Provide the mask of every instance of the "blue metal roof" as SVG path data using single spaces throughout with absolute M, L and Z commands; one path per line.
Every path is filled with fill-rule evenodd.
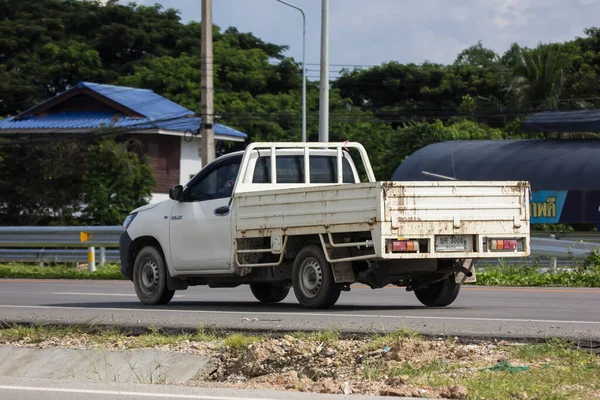
M 161 120 L 155 121 L 148 118 L 135 118 L 123 117 L 113 121 L 114 114 L 109 112 L 87 112 L 64 112 L 52 114 L 44 116 L 31 116 L 18 119 L 11 117 L 0 121 L 0 130 L 69 129 L 98 129 L 103 127 L 122 128 L 127 128 L 139 130 L 154 129 L 160 129 L 172 131 L 183 132 L 190 130 L 196 132 L 200 128 L 201 122 L 201 118 L 197 117 L 181 117 L 165 120 Z M 247 134 L 221 124 L 215 124 L 214 127 L 215 134 L 240 138 L 247 138 Z
M 152 122 L 147 118 L 133 118 L 123 117 L 113 121 L 114 113 L 108 112 L 100 112 L 87 111 L 83 112 L 62 112 L 50 114 L 42 116 L 27 116 L 17 119 L 10 117 L 0 121 L 0 129 L 88 129 L 106 127 L 110 126 L 115 127 L 132 127 L 141 123 L 147 123 Z
M 81 82 L 76 86 L 79 88 L 87 88 L 136 112 L 153 120 L 168 118 L 173 118 L 193 114 L 193 112 L 155 93 L 151 90 L 100 84 L 85 82 Z
M 96 129 L 104 127 L 125 128 L 140 130 L 157 129 L 184 132 L 188 130 L 198 131 L 201 124 L 201 117 L 188 117 L 195 113 L 147 89 L 142 89 L 85 82 L 81 82 L 74 87 L 24 112 L 17 117 L 10 117 L 0 121 L 0 130 L 87 129 Z M 30 112 L 47 102 L 78 88 L 86 88 L 126 107 L 143 116 L 145 118 L 127 117 L 115 118 L 115 113 L 108 111 L 72 111 L 52 112 L 42 115 L 32 115 Z M 215 134 L 247 139 L 247 134 L 221 124 L 214 124 Z
M 200 128 L 202 119 L 198 117 L 189 118 L 188 116 L 167 121 L 161 121 L 149 124 L 164 130 L 177 131 L 184 131 L 190 130 L 195 132 Z M 215 134 L 243 138 L 247 138 L 247 134 L 221 124 L 214 124 L 214 130 Z

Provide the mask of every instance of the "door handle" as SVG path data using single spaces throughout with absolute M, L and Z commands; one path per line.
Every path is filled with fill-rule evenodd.
M 228 215 L 230 211 L 230 207 L 228 206 L 223 206 L 214 210 L 214 214 L 217 216 L 226 216 Z

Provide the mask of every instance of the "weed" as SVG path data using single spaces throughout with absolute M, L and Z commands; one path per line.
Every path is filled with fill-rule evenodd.
M 322 331 L 316 331 L 308 333 L 306 332 L 296 332 L 291 335 L 297 339 L 306 341 L 310 341 L 320 343 L 332 343 L 338 341 L 340 338 L 340 334 L 341 332 L 337 329 L 330 329 Z
M 239 333 L 235 333 L 226 337 L 223 342 L 223 345 L 230 347 L 231 350 L 237 352 L 246 349 L 249 345 L 258 341 L 262 339 L 262 337 L 256 336 L 249 336 Z
M 405 328 L 403 328 L 394 332 L 386 334 L 374 334 L 370 336 L 368 342 L 362 348 L 367 351 L 372 351 L 382 349 L 386 346 L 390 346 L 399 341 L 405 339 L 422 340 L 422 336 L 417 333 L 418 332 L 411 331 Z

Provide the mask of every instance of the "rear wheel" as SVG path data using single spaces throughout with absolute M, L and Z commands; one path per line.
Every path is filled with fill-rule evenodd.
M 454 273 L 448 277 L 440 281 L 436 282 L 425 288 L 416 290 L 414 291 L 417 298 L 423 305 L 431 307 L 444 307 L 453 303 L 456 299 L 459 293 L 461 285 L 456 283 Z
M 286 298 L 290 290 L 290 286 L 276 286 L 272 284 L 268 283 L 256 283 L 250 285 L 250 289 L 257 300 L 264 303 L 274 303 L 282 301 Z
M 136 293 L 139 299 L 143 304 L 152 305 L 167 304 L 173 298 L 175 291 L 168 289 L 167 282 L 166 267 L 161 253 L 155 247 L 149 246 L 143 248 L 138 254 L 135 260 L 133 274 L 133 280 Z
M 327 262 L 322 250 L 318 247 L 314 245 L 308 245 L 299 252 L 294 261 L 293 270 L 293 286 L 296 297 L 301 305 L 308 308 L 319 309 L 331 308 L 337 301 L 341 292 L 342 285 L 335 283 L 332 270 L 331 264 Z

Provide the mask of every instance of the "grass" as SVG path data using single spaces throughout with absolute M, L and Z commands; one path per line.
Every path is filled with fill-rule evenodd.
M 549 271 L 541 274 L 538 268 L 529 266 L 522 266 L 504 265 L 486 268 L 482 271 L 477 271 L 477 285 L 494 286 L 550 287 L 600 287 L 600 266 L 592 266 L 576 268 L 572 271 Z
M 235 333 L 226 337 L 223 341 L 223 345 L 231 348 L 234 352 L 238 352 L 246 349 L 250 345 L 265 338 L 264 337 L 251 335 L 246 335 L 239 333 Z
M 87 267 L 78 268 L 74 265 L 66 265 L 62 264 L 42 267 L 36 265 L 13 263 L 7 264 L 0 264 L 0 278 L 10 278 L 14 279 L 18 278 L 27 279 L 57 279 L 112 280 L 121 280 L 125 279 L 121 272 L 118 264 L 107 264 L 102 268 L 97 267 L 96 272 L 88 272 Z
M 390 368 L 385 362 L 367 364 L 363 366 L 362 375 L 364 379 L 377 379 L 383 376 L 394 377 L 401 376 L 408 377 L 409 384 L 436 387 L 462 385 L 468 389 L 470 399 L 506 399 L 510 398 L 546 400 L 571 399 L 588 399 L 597 398 L 600 387 L 600 363 L 598 356 L 584 350 L 576 349 L 569 342 L 553 339 L 543 343 L 503 347 L 510 355 L 510 366 L 527 365 L 529 369 L 522 371 L 492 371 L 480 365 L 458 362 L 453 363 L 436 359 L 419 364 L 406 361 Z
M 130 349 L 159 347 L 167 345 L 175 345 L 183 341 L 212 342 L 229 339 L 227 335 L 224 339 L 200 327 L 193 331 L 164 331 L 155 327 L 150 327 L 140 333 L 126 329 L 122 329 L 95 326 L 91 324 L 65 325 L 56 326 L 52 325 L 23 325 L 15 324 L 2 326 L 0 323 L 0 341 L 16 341 L 28 338 L 28 343 L 39 343 L 51 338 L 61 338 L 77 336 L 85 336 L 91 341 L 88 343 L 103 344 L 109 344 L 122 343 L 125 348 Z
M 404 339 L 409 339 L 422 340 L 423 338 L 418 333 L 409 330 L 405 328 L 402 328 L 394 332 L 385 334 L 371 334 L 368 341 L 363 348 L 366 351 L 373 351 L 377 350 L 382 349 L 386 346 L 389 346 L 398 341 Z
M 332 343 L 339 340 L 341 332 L 336 329 L 327 329 L 329 330 L 308 332 L 300 331 L 291 334 L 291 336 L 299 340 L 316 342 L 319 343 Z

